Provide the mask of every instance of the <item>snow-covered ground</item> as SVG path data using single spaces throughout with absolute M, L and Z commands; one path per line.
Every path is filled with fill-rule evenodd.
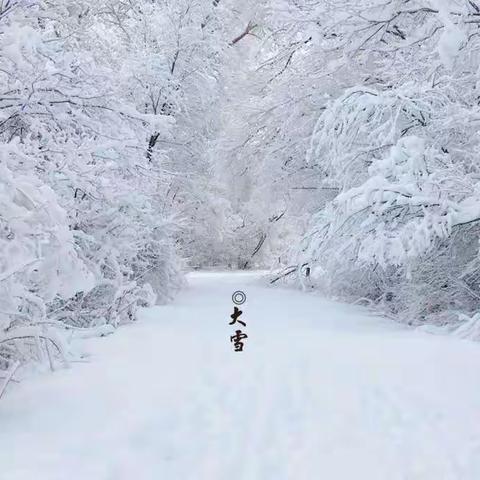
M 190 276 L 190 287 L 171 305 L 146 311 L 142 322 L 122 328 L 112 337 L 85 341 L 92 361 L 14 386 L 0 404 L 0 480 L 236 480 L 476 480 L 480 479 L 480 344 L 413 331 L 386 320 L 373 317 L 358 308 L 337 304 L 300 292 L 263 287 L 255 274 L 204 273 Z M 235 327 L 228 325 L 233 308 L 231 297 L 234 290 L 243 290 L 248 296 L 241 319 L 247 322 L 248 337 L 244 353 L 234 353 L 229 340 Z

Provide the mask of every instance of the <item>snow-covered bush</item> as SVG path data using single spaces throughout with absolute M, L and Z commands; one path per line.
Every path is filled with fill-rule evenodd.
M 459 311 L 475 312 L 480 294 L 478 261 L 480 206 L 480 173 L 476 159 L 479 153 L 477 72 L 479 65 L 476 19 L 480 11 L 475 2 L 428 2 L 419 0 L 406 5 L 402 2 L 341 2 L 331 22 L 322 15 L 329 10 L 318 8 L 309 15 L 319 14 L 329 35 L 335 34 L 329 44 L 350 63 L 345 69 L 337 64 L 339 81 L 345 84 L 344 70 L 357 72 L 349 88 L 339 88 L 336 96 L 321 113 L 313 133 L 306 163 L 316 174 L 317 189 L 332 189 L 333 197 L 321 200 L 297 254 L 298 267 L 310 265 L 314 284 L 334 295 L 353 300 L 363 299 L 375 303 L 410 322 L 451 322 Z
M 459 317 L 458 312 L 477 313 L 480 295 L 478 254 L 480 226 L 479 195 L 480 172 L 477 159 L 480 152 L 478 74 L 480 65 L 478 28 L 480 7 L 475 0 L 413 0 L 312 2 L 307 0 L 289 1 L 266 2 L 250 12 L 253 34 L 243 41 L 245 49 L 234 48 L 234 63 L 248 65 L 247 70 L 233 68 L 226 86 L 227 98 L 223 101 L 222 138 L 216 145 L 221 182 L 229 193 L 233 221 L 231 261 L 241 267 L 270 265 L 281 272 L 273 278 L 291 278 L 349 300 L 376 304 L 409 322 L 449 323 Z
M 137 307 L 168 301 L 183 284 L 183 259 L 199 266 L 229 263 L 236 247 L 230 242 L 241 219 L 231 207 L 226 186 L 212 174 L 217 164 L 215 141 L 223 126 L 221 112 L 233 43 L 232 24 L 243 30 L 248 18 L 238 14 L 234 0 L 203 2 L 180 0 L 123 2 L 119 0 L 66 0 L 58 3 L 39 0 L 10 0 L 0 4 L 0 133 L 2 188 L 0 271 L 1 287 L 0 370 L 17 361 L 55 357 L 61 351 L 59 339 L 51 350 L 46 334 L 52 339 L 63 329 L 105 331 L 136 318 Z
M 0 310 L 0 370 L 14 361 L 42 360 L 45 351 L 51 360 L 60 350 L 60 330 L 71 327 L 88 328 L 108 324 L 114 326 L 135 319 L 137 307 L 169 299 L 182 284 L 182 274 L 175 247 L 178 223 L 163 207 L 170 178 L 157 160 L 165 153 L 149 151 L 149 137 L 154 130 L 159 141 L 170 139 L 174 120 L 164 112 L 143 112 L 143 105 L 127 85 L 135 79 L 118 69 L 120 58 L 98 54 L 107 38 L 117 46 L 115 54 L 127 56 L 133 47 L 121 42 L 102 11 L 106 5 L 68 1 L 56 6 L 42 1 L 19 1 L 3 3 L 0 19 L 0 77 L 3 85 L 0 97 L 1 187 Z M 106 2 L 113 8 L 122 9 L 121 2 Z M 136 72 L 139 76 L 150 73 L 138 66 Z
M 60 339 L 52 328 L 55 324 L 49 316 L 49 306 L 54 302 L 65 302 L 78 292 L 91 290 L 94 285 L 94 277 L 78 254 L 72 233 L 69 228 L 66 213 L 59 205 L 54 191 L 33 175 L 16 175 L 7 167 L 4 156 L 8 155 L 18 157 L 4 148 L 0 168 L 0 332 L 0 369 L 8 368 L 13 361 L 26 361 L 32 358 L 41 360 L 45 350 L 63 354 Z

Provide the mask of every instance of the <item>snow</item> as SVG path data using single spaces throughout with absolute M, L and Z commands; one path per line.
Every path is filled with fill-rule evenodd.
M 436 3 L 439 9 L 439 15 L 445 27 L 438 44 L 438 53 L 444 65 L 450 69 L 454 67 L 456 58 L 459 54 L 462 47 L 468 40 L 468 38 L 462 30 L 455 25 L 449 12 L 451 3 L 446 0 L 436 0 Z
M 307 293 L 265 287 L 257 274 L 217 273 L 197 273 L 189 276 L 189 286 L 173 304 L 142 311 L 142 321 L 123 327 L 113 336 L 82 341 L 89 352 L 89 361 L 9 387 L 0 404 L 0 479 L 5 480 L 239 480 L 325 479 L 332 480 L 477 480 L 480 476 L 480 349 L 477 344 L 456 338 L 430 335 L 372 315 L 358 307 L 338 304 Z M 233 308 L 231 294 L 238 289 L 247 293 L 247 302 L 241 306 L 248 336 L 244 353 L 234 353 L 229 338 L 235 327 L 228 325 Z

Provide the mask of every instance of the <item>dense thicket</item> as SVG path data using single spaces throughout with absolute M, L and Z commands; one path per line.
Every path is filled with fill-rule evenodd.
M 58 3 L 47 0 L 5 0 L 0 6 L 0 370 L 10 369 L 23 362 L 48 359 L 51 363 L 66 356 L 63 330 L 92 329 L 101 333 L 136 318 L 137 307 L 168 300 L 183 282 L 179 257 L 199 264 L 202 257 L 216 254 L 210 243 L 221 236 L 217 216 L 211 213 L 216 188 L 211 173 L 209 146 L 218 128 L 218 104 L 223 91 L 223 69 L 233 36 L 232 25 L 244 28 L 241 14 L 217 1 L 153 0 L 66 0 Z
M 477 312 L 479 298 L 480 172 L 478 158 L 480 7 L 475 0 L 372 0 L 235 2 L 228 0 L 63 0 L 7 0 L 0 3 L 0 367 L 8 370 L 23 361 L 62 358 L 65 354 L 62 330 L 91 329 L 102 332 L 135 318 L 137 307 L 167 300 L 182 285 L 181 262 L 197 267 L 220 265 L 234 268 L 269 267 L 279 270 L 274 279 L 286 278 L 344 299 L 375 304 L 409 322 L 451 323 Z
M 354 301 L 363 300 L 377 305 L 407 321 L 445 323 L 458 319 L 461 312 L 475 313 L 480 299 L 479 273 L 480 185 L 478 119 L 480 114 L 478 89 L 480 5 L 472 0 L 397 0 L 316 2 L 318 1 L 274 2 L 263 20 L 269 29 L 255 57 L 256 68 L 252 91 L 257 97 L 255 108 L 250 109 L 252 119 L 242 130 L 241 155 L 256 161 L 236 167 L 250 172 L 255 185 L 244 198 L 252 213 L 249 217 L 260 233 L 272 239 L 263 251 L 268 264 L 280 262 L 285 268 L 283 274 L 305 285 L 307 268 L 311 273 L 308 284 L 327 293 Z M 291 239 L 280 243 L 289 252 L 279 258 L 282 249 L 267 247 L 278 244 L 279 234 Z M 266 208 L 255 211 L 259 195 Z

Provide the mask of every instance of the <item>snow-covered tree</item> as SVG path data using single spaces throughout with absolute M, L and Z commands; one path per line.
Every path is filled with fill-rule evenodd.
M 140 107 L 126 87 L 126 75 L 119 75 L 114 57 L 98 55 L 99 47 L 112 32 L 109 24 L 89 2 L 52 5 L 48 2 L 6 2 L 1 19 L 0 59 L 3 90 L 0 97 L 2 154 L 1 163 L 4 173 L 5 207 L 1 213 L 8 247 L 2 248 L 2 299 L 11 299 L 3 314 L 1 344 L 12 359 L 12 338 L 16 335 L 30 344 L 30 335 L 17 335 L 15 329 L 37 325 L 90 327 L 108 323 L 115 326 L 124 321 L 134 319 L 137 306 L 168 298 L 180 282 L 180 272 L 174 246 L 176 226 L 172 215 L 160 213 L 168 183 L 161 165 L 154 165 L 148 154 L 148 137 L 154 129 L 161 138 L 171 138 L 173 120 L 165 114 L 154 115 Z
M 478 223 L 478 169 L 475 163 L 479 140 L 475 124 L 478 113 L 477 75 L 478 67 L 478 43 L 476 32 L 479 9 L 475 2 L 410 2 L 392 1 L 380 4 L 373 2 L 347 2 L 337 5 L 331 21 L 324 24 L 325 32 L 334 32 L 334 49 L 348 66 L 340 65 L 336 74 L 344 83 L 344 68 L 355 72 L 354 80 L 329 103 L 316 124 L 305 163 L 316 172 L 317 189 L 331 189 L 333 196 L 321 204 L 301 245 L 298 264 L 312 267 L 316 283 L 333 294 L 355 299 L 365 297 L 414 322 L 445 316 L 446 312 L 476 309 L 478 304 Z

